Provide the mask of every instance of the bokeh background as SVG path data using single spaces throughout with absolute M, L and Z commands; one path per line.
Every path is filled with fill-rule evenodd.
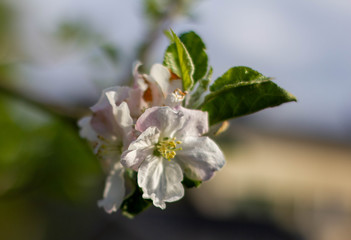
M 136 0 L 132 1 L 94 0 L 0 0 L 0 239 L 178 239 L 295 239 L 318 240 L 349 240 L 351 235 L 351 80 L 351 2 L 346 0 L 276 1 L 206 0 L 198 1 Z M 88 109 L 98 98 L 102 89 L 113 85 L 126 84 L 130 80 L 133 62 L 138 59 L 143 61 L 145 73 L 153 63 L 162 61 L 162 56 L 168 42 L 162 31 L 171 27 L 177 33 L 193 30 L 201 36 L 206 44 L 210 62 L 214 69 L 214 79 L 233 66 L 249 66 L 267 76 L 271 76 L 281 86 L 295 95 L 299 101 L 232 120 L 230 129 L 216 139 L 226 155 L 227 164 L 214 178 L 197 189 L 187 190 L 185 199 L 168 205 L 165 211 L 151 208 L 131 221 L 117 213 L 109 215 L 97 207 L 96 201 L 101 198 L 105 177 L 98 162 L 93 155 L 87 143 L 78 136 L 76 119 L 88 113 Z

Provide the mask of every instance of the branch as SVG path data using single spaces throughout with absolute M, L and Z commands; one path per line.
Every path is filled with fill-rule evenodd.
M 50 104 L 45 104 L 37 98 L 32 97 L 27 94 L 25 94 L 17 89 L 13 87 L 7 85 L 3 83 L 5 81 L 0 80 L 0 94 L 4 95 L 10 98 L 18 100 L 26 104 L 28 104 L 46 113 L 47 113 L 56 118 L 75 125 L 76 127 L 76 122 L 78 118 L 82 116 L 86 113 L 86 109 L 76 108 L 72 109 L 64 108 L 61 106 Z
M 157 41 L 163 34 L 164 30 L 168 30 L 171 26 L 172 23 L 176 17 L 182 14 L 182 10 L 180 10 L 184 8 L 184 1 L 181 0 L 171 1 L 171 3 L 168 7 L 160 17 L 156 19 L 150 19 L 150 25 L 146 34 L 144 38 L 141 42 L 137 48 L 136 58 L 142 63 L 146 63 L 150 57 L 150 53 L 152 52 L 153 48 L 157 42 Z M 128 83 L 130 79 L 130 72 L 128 68 L 128 72 L 124 75 L 122 83 Z M 132 65 L 135 60 L 133 58 L 129 65 L 129 66 L 133 66 Z M 140 67 L 143 68 L 144 64 Z

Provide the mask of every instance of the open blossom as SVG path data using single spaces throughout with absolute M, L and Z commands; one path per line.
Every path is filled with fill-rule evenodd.
M 133 127 L 133 121 L 130 115 L 129 107 L 125 101 L 121 101 L 124 97 L 125 92 L 122 91 L 126 89 L 121 88 L 115 89 L 105 90 L 97 104 L 96 104 L 91 108 L 93 115 L 88 117 L 82 118 L 79 122 L 81 136 L 87 139 L 95 144 L 94 152 L 97 154 L 102 161 L 103 166 L 108 174 L 103 195 L 103 199 L 98 202 L 99 206 L 104 208 L 106 212 L 110 213 L 117 210 L 121 204 L 125 196 L 124 169 L 120 162 L 120 158 L 122 151 L 126 149 L 131 141 L 135 139 Z
M 141 132 L 140 136 L 128 146 L 128 150 L 123 153 L 121 160 L 122 164 L 127 167 L 138 171 L 138 185 L 143 189 L 143 198 L 147 198 L 152 199 L 154 205 L 163 209 L 166 207 L 165 202 L 172 202 L 178 200 L 184 196 L 184 189 L 182 183 L 184 173 L 189 179 L 203 181 L 210 179 L 213 175 L 215 171 L 219 170 L 225 163 L 224 157 L 218 146 L 209 138 L 202 135 L 208 131 L 208 118 L 207 113 L 197 110 L 191 110 L 179 106 L 175 109 L 167 107 L 153 107 L 146 110 L 139 118 L 136 123 L 135 129 Z
M 194 160 L 190 159 L 189 164 L 177 159 L 171 161 L 175 156 L 176 149 L 169 151 L 161 148 L 167 148 L 168 144 L 178 144 L 180 140 L 185 142 L 181 144 L 183 149 L 178 156 L 184 155 L 182 159 L 186 160 L 187 154 L 186 141 L 195 141 L 191 137 L 198 137 L 207 131 L 207 114 L 200 111 L 194 111 L 183 109 L 180 106 L 186 94 L 181 91 L 182 81 L 176 76 L 171 74 L 167 68 L 160 64 L 154 64 L 150 71 L 150 75 L 144 74 L 140 74 L 138 71 L 140 64 L 136 64 L 133 72 L 134 82 L 132 87 L 122 86 L 111 87 L 104 90 L 99 100 L 95 105 L 91 107 L 92 115 L 81 119 L 78 123 L 81 129 L 79 134 L 94 144 L 94 152 L 100 159 L 103 167 L 108 174 L 103 195 L 103 199 L 98 202 L 99 206 L 104 208 L 106 212 L 110 213 L 116 211 L 122 203 L 126 193 L 124 172 L 125 174 L 125 169 L 120 161 L 122 152 L 134 147 L 130 145 L 137 137 L 140 132 L 144 132 L 147 128 L 141 127 L 147 116 L 148 119 L 156 114 L 148 114 L 158 108 L 149 108 L 155 106 L 162 106 L 166 105 L 178 110 L 177 115 L 181 120 L 178 127 L 188 128 L 188 137 L 184 140 L 179 131 L 175 134 L 166 131 L 161 140 L 155 143 L 160 144 L 156 149 L 160 154 L 158 159 L 168 158 L 168 163 L 166 163 L 170 178 L 177 180 L 174 186 L 177 190 L 173 198 L 169 198 L 166 192 L 165 198 L 157 196 L 151 197 L 152 193 L 144 191 L 144 198 L 160 198 L 158 206 L 164 207 L 164 201 L 175 201 L 183 196 L 183 188 L 180 183 L 183 178 L 183 170 L 191 179 L 198 180 L 205 180 L 209 178 L 211 173 L 220 167 L 220 161 L 224 161 L 220 151 L 214 143 L 207 138 L 199 138 L 199 140 L 214 146 L 213 148 L 219 155 L 218 165 L 211 163 L 211 156 L 205 159 L 202 155 L 199 163 Z M 196 164 L 208 171 L 207 175 L 196 174 Z M 140 186 L 147 184 L 147 179 L 144 181 L 140 180 L 143 175 L 139 173 L 139 182 L 144 182 Z M 172 140 L 162 142 L 166 135 L 170 136 Z M 165 131 L 162 127 L 156 125 L 158 131 Z M 197 119 L 193 112 L 199 114 L 201 120 Z M 174 142 L 174 137 L 180 137 L 179 141 Z M 162 126 L 167 122 L 161 123 L 163 119 L 158 118 Z M 190 130 L 192 127 L 197 130 L 193 133 Z M 136 121 L 136 130 L 132 127 Z M 169 108 L 165 108 L 169 111 L 175 112 Z M 208 162 L 202 163 L 203 159 Z M 153 174 L 153 172 L 149 172 L 146 174 Z M 137 170 L 134 165 L 133 169 Z M 163 120 L 167 121 L 167 117 Z

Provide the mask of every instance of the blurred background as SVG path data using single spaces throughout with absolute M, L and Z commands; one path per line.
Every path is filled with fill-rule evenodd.
M 205 0 L 143 0 L 126 1 L 100 0 L 53 0 L 49 2 L 42 0 L 0 0 L 0 239 L 156 239 L 271 239 L 349 240 L 351 235 L 351 47 L 351 2 L 346 0 L 275 1 Z M 105 177 L 99 164 L 87 143 L 78 136 L 76 119 L 88 113 L 88 107 L 95 103 L 102 90 L 108 86 L 126 84 L 130 80 L 133 62 L 138 59 L 144 62 L 144 72 L 148 72 L 150 65 L 161 61 L 168 42 L 162 31 L 170 27 L 177 33 L 193 30 L 201 36 L 206 44 L 215 79 L 231 67 L 241 65 L 248 66 L 275 80 L 279 85 L 295 95 L 299 101 L 262 111 L 249 116 L 232 120 L 230 129 L 216 139 L 226 155 L 227 165 L 210 181 L 202 184 L 200 188 L 188 190 L 184 200 L 167 205 L 165 212 L 152 207 L 132 220 L 125 218 L 119 213 L 109 215 L 97 207 L 96 201 L 101 198 Z

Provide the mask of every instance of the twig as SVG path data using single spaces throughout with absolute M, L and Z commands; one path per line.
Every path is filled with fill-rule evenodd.
M 25 94 L 17 89 L 2 83 L 5 81 L 0 80 L 0 94 L 4 95 L 13 99 L 15 99 L 39 109 L 46 113 L 47 113 L 56 118 L 75 125 L 76 127 L 76 122 L 78 118 L 82 116 L 86 111 L 82 109 L 74 108 L 76 109 L 69 109 L 63 108 L 60 106 L 45 104 L 41 101 L 32 97 L 31 97 L 27 94 Z

